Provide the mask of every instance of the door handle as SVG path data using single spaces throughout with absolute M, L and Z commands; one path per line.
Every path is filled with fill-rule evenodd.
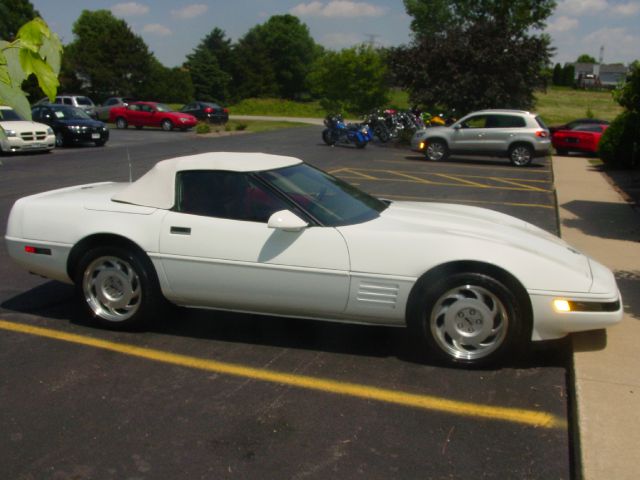
M 187 227 L 185 227 L 171 226 L 170 231 L 171 234 L 190 235 L 191 231 L 191 228 Z

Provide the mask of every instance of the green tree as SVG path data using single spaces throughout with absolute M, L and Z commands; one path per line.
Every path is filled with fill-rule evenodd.
M 348 112 L 358 114 L 363 114 L 387 102 L 389 89 L 387 70 L 384 59 L 380 53 L 369 46 L 362 45 L 337 52 L 328 51 L 316 60 L 309 75 L 309 80 L 313 94 L 321 99 L 322 106 L 329 111 Z
M 554 85 L 558 86 L 563 85 L 563 71 L 562 67 L 558 62 L 553 69 L 552 80 L 553 85 Z
M 576 63 L 589 63 L 593 64 L 597 63 L 595 58 L 593 56 L 586 54 L 582 54 L 577 58 Z
M 0 40 L 0 104 L 10 105 L 24 118 L 31 119 L 30 105 L 25 93 L 22 89 L 23 82 L 32 75 L 37 79 L 39 86 L 52 100 L 56 93 L 58 85 L 58 77 L 62 47 L 58 36 L 50 31 L 46 23 L 39 17 L 23 25 L 17 32 L 15 40 L 11 42 Z
M 229 100 L 229 88 L 232 78 L 232 72 L 234 68 L 233 55 L 230 40 L 225 39 L 223 31 L 216 28 L 208 35 L 202 41 L 187 58 L 184 66 L 190 74 L 194 90 L 195 98 L 205 101 L 225 102 Z
M 85 86 L 85 91 L 95 99 L 99 100 L 112 95 L 137 96 L 143 87 L 144 83 L 150 81 L 149 74 L 153 57 L 142 38 L 134 34 L 126 22 L 115 17 L 107 10 L 88 11 L 84 10 L 73 26 L 74 40 L 65 50 L 70 70 Z
M 563 66 L 562 75 L 562 85 L 567 86 L 575 86 L 575 68 L 573 64 L 567 63 Z
M 29 21 L 41 16 L 34 8 L 29 0 L 0 0 L 0 39 L 4 39 L 8 41 L 13 41 L 20 27 Z
M 616 118 L 602 136 L 599 147 L 599 152 L 602 159 L 608 165 L 617 167 L 636 168 L 640 165 L 640 62 L 634 62 L 630 67 L 630 72 L 625 83 L 614 91 L 614 98 L 626 110 Z
M 243 95 L 260 96 L 275 95 L 289 99 L 299 98 L 306 90 L 306 78 L 317 51 L 315 43 L 311 37 L 307 26 L 294 16 L 287 14 L 273 16 L 265 23 L 252 28 L 240 40 L 235 49 L 237 64 L 234 74 L 239 85 L 239 92 Z
M 154 80 L 145 82 L 139 87 L 138 94 L 139 97 L 151 100 L 174 103 L 186 103 L 193 99 L 194 91 L 189 71 L 181 67 L 168 68 L 163 65 L 154 57 L 150 63 L 149 78 Z
M 412 26 L 414 39 L 411 45 L 391 50 L 390 61 L 397 82 L 409 90 L 412 103 L 455 109 L 461 114 L 484 107 L 532 108 L 534 100 L 534 89 L 546 87 L 546 71 L 552 51 L 549 37 L 539 32 L 556 4 L 553 0 L 516 0 L 509 2 L 498 0 L 405 0 L 406 11 L 413 17 Z

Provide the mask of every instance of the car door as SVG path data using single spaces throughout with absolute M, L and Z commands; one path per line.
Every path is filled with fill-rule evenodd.
M 236 310 L 299 316 L 338 316 L 345 310 L 349 289 L 349 258 L 346 243 L 338 231 L 332 227 L 310 226 L 294 232 L 268 228 L 267 220 L 273 212 L 292 208 L 291 204 L 264 186 L 249 174 L 234 172 L 203 171 L 199 172 L 184 172 L 178 176 L 176 207 L 166 215 L 161 228 L 159 247 L 162 266 L 170 291 L 168 296 L 179 304 Z
M 450 149 L 454 151 L 472 154 L 485 152 L 488 148 L 484 140 L 488 130 L 486 127 L 488 116 L 483 114 L 471 116 L 465 119 L 455 126 L 450 145 Z

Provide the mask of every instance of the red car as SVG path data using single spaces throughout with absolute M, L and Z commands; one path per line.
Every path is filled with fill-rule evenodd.
M 599 143 L 603 133 L 607 129 L 608 125 L 604 124 L 579 124 L 570 129 L 560 129 L 555 131 L 552 135 L 552 144 L 556 151 L 560 155 L 565 155 L 571 151 L 597 154 Z
M 126 106 L 112 108 L 109 113 L 109 122 L 115 123 L 118 129 L 123 129 L 131 125 L 139 129 L 145 126 L 154 127 L 161 127 L 163 130 L 168 131 L 177 128 L 183 131 L 193 127 L 197 124 L 197 119 L 193 116 L 185 113 L 173 111 L 165 104 L 153 102 L 144 102 L 140 101 L 131 103 Z

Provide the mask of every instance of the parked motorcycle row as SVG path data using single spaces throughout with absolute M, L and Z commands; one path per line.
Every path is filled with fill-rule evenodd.
M 352 144 L 359 148 L 365 148 L 367 144 L 375 138 L 383 143 L 404 138 L 408 139 L 414 134 L 416 130 L 431 126 L 448 124 L 451 120 L 443 115 L 433 116 L 427 113 L 413 110 L 376 109 L 364 117 L 363 123 L 345 123 L 340 114 L 330 114 L 325 118 L 324 123 L 327 128 L 322 133 L 322 138 L 326 144 L 332 146 L 338 144 Z

